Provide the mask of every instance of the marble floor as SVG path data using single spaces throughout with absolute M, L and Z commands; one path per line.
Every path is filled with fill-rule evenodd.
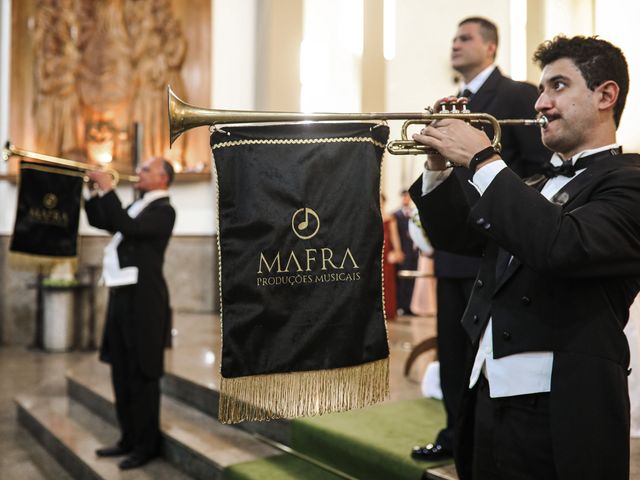
M 47 353 L 19 347 L 0 347 L 0 479 L 42 480 L 71 478 L 27 432 L 18 426 L 13 398 L 18 394 L 28 392 L 37 387 L 60 381 L 64 377 L 65 371 L 96 355 L 96 352 Z M 175 325 L 174 348 L 166 354 L 167 371 L 180 371 L 182 376 L 189 377 L 201 384 L 215 388 L 218 381 L 219 369 L 215 364 L 219 356 L 219 336 L 220 328 L 217 316 L 206 314 L 176 314 Z M 390 400 L 417 398 L 421 396 L 419 382 L 426 366 L 433 358 L 433 352 L 425 353 L 417 359 L 407 378 L 403 375 L 404 364 L 413 346 L 428 337 L 435 335 L 435 322 L 433 317 L 401 317 L 396 321 L 389 324 L 388 334 L 391 353 Z M 632 439 L 631 478 L 640 478 L 640 439 Z
M 0 479 L 5 480 L 65 480 L 71 478 L 66 472 L 29 433 L 18 425 L 13 398 L 19 394 L 44 384 L 57 377 L 63 377 L 65 370 L 96 353 L 77 353 L 51 354 L 19 347 L 0 347 Z

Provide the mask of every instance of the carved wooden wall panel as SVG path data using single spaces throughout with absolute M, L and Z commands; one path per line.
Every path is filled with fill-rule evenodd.
M 184 136 L 169 150 L 166 105 L 166 85 L 170 83 L 178 95 L 192 103 L 207 106 L 210 102 L 211 68 L 211 0 L 174 1 L 170 0 L 14 0 L 12 7 L 12 54 L 10 124 L 11 139 L 18 146 L 44 153 L 93 162 L 112 158 L 113 167 L 123 171 L 131 170 L 132 126 L 137 121 L 143 125 L 143 159 L 151 155 L 163 155 L 171 159 L 179 169 L 196 170 L 209 167 L 208 131 L 193 131 Z

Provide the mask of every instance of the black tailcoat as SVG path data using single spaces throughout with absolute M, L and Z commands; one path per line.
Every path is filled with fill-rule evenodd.
M 124 237 L 117 250 L 121 267 L 134 266 L 138 268 L 138 283 L 134 286 L 135 290 L 130 318 L 122 326 L 127 344 L 134 347 L 139 365 L 143 373 L 149 377 L 160 377 L 163 372 L 164 348 L 170 323 L 170 307 L 168 290 L 163 274 L 164 255 L 175 221 L 175 212 L 168 198 L 160 198 L 148 204 L 136 218 L 131 218 L 121 204 L 114 190 L 101 197 L 96 197 L 86 202 L 85 207 L 89 223 L 95 227 L 107 230 L 112 233 L 121 232 Z M 106 333 L 114 321 L 123 322 L 123 319 L 114 319 L 108 311 L 100 357 L 103 361 L 110 362 L 110 347 Z
M 629 474 L 629 403 L 627 379 L 629 362 L 629 349 L 623 329 L 628 319 L 628 310 L 640 288 L 640 155 L 618 155 L 598 161 L 568 183 L 554 197 L 563 201 L 551 202 L 521 180 L 508 168 L 502 169 L 480 198 L 473 187 L 458 177 L 456 170 L 447 180 L 425 196 L 421 197 L 421 179 L 412 186 L 412 195 L 435 248 L 470 254 L 483 254 L 482 265 L 462 323 L 476 350 L 490 315 L 493 319 L 493 346 L 495 359 L 521 352 L 550 351 L 554 353 L 550 398 L 550 420 L 555 465 L 560 479 L 627 479 Z M 461 480 L 469 479 L 471 466 L 474 390 L 467 390 L 458 424 L 456 462 Z M 506 271 L 497 277 L 496 262 L 499 246 L 514 256 Z

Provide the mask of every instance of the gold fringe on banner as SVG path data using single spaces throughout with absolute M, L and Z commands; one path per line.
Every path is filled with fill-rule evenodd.
M 218 418 L 222 423 L 237 423 L 243 421 L 258 421 L 316 415 L 364 407 L 386 400 L 389 394 L 389 357 L 379 360 L 355 366 L 324 370 L 272 374 L 240 377 L 236 378 L 221 378 L 221 385 Z
M 77 271 L 78 265 L 78 257 L 57 257 L 31 254 L 9 251 L 8 259 L 9 261 L 9 266 L 13 269 L 21 270 L 38 271 L 46 275 L 50 273 L 57 266 L 64 263 L 69 263 L 73 272 Z

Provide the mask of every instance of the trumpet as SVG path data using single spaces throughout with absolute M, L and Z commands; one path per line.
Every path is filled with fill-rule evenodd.
M 221 124 L 276 123 L 338 121 L 372 121 L 405 120 L 401 130 L 401 139 L 388 142 L 386 151 L 395 155 L 435 154 L 435 150 L 408 139 L 408 128 L 414 124 L 428 124 L 434 121 L 445 119 L 459 119 L 472 123 L 490 124 L 493 128 L 492 146 L 500 150 L 501 125 L 537 126 L 544 127 L 549 121 L 543 116 L 533 119 L 511 119 L 497 120 L 494 116 L 483 113 L 471 113 L 467 107 L 468 100 L 464 98 L 447 101 L 440 104 L 440 111 L 435 113 L 430 107 L 421 112 L 397 113 L 391 112 L 369 113 L 316 113 L 222 110 L 202 108 L 188 104 L 175 95 L 170 86 L 167 87 L 170 145 L 185 131 L 202 126 L 215 126 Z
M 62 158 L 17 148 L 7 140 L 2 152 L 2 158 L 5 162 L 12 156 L 17 156 L 29 158 L 37 161 L 41 163 L 59 165 L 74 168 L 83 171 L 104 171 L 112 177 L 114 186 L 121 180 L 125 180 L 131 182 L 137 182 L 140 177 L 133 175 L 123 175 L 114 169 L 106 169 L 84 163 Z

